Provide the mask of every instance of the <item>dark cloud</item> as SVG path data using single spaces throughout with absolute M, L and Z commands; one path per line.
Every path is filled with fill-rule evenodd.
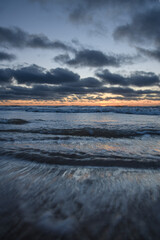
M 136 97 L 148 94 L 156 94 L 160 92 L 153 90 L 135 90 L 131 88 L 114 87 L 112 87 L 112 88 L 108 88 L 110 89 L 112 94 L 121 95 L 125 97 L 133 97 L 137 98 Z
M 150 72 L 137 71 L 128 76 L 123 76 L 119 74 L 113 73 L 106 69 L 98 72 L 97 71 L 96 76 L 101 80 L 91 77 L 81 79 L 79 75 L 67 69 L 62 68 L 50 69 L 49 71 L 43 68 L 36 65 L 30 65 L 30 66 L 18 68 L 19 69 L 0 69 L 0 83 L 7 84 L 14 78 L 18 84 L 25 84 L 31 86 L 37 84 L 61 85 L 75 88 L 83 87 L 88 88 L 98 88 L 104 85 L 108 84 L 113 85 L 117 85 L 125 87 L 131 86 L 142 87 L 155 86 L 159 86 L 160 82 L 160 77 L 154 73 Z
M 80 77 L 79 75 L 72 72 L 67 69 L 59 68 L 49 70 L 51 71 L 46 71 L 45 69 L 40 67 L 36 65 L 30 65 L 32 66 L 24 67 L 15 70 L 13 69 L 0 69 L 0 84 L 7 84 L 14 78 L 17 82 L 19 84 L 25 84 L 29 86 L 35 84 L 44 84 L 59 85 L 69 83 L 75 83 L 79 81 Z
M 12 76 L 16 79 L 19 84 L 23 84 L 30 85 L 38 83 L 42 84 L 45 83 L 44 78 L 45 80 L 45 75 L 44 71 L 43 73 L 44 69 L 36 65 L 32 65 L 27 67 L 23 67 L 21 68 L 16 70 L 12 70 Z M 46 81 L 48 84 L 48 80 Z
M 98 93 L 96 96 L 91 95 L 86 97 L 84 95 L 80 96 L 79 94 L 78 98 L 81 99 L 88 99 L 90 102 L 90 100 L 94 101 L 92 100 L 97 101 L 102 101 L 117 100 L 123 101 L 124 100 L 131 101 L 135 100 L 134 101 L 144 100 L 145 99 L 141 96 L 124 96 L 126 97 L 121 96 L 107 97 L 105 97 L 101 96 L 101 93 L 99 97 Z M 159 101 L 160 99 L 160 95 L 152 94 L 147 94 L 146 96 L 145 94 L 145 98 L 146 100 Z
M 73 22 L 77 22 L 81 23 L 79 22 L 85 23 L 83 22 L 88 23 L 94 22 L 93 21 L 93 16 L 87 13 L 90 13 L 87 11 L 86 10 L 85 4 L 84 6 L 82 3 L 80 4 L 73 9 L 69 15 L 69 19 Z
M 111 54 L 113 55 L 107 55 L 100 51 L 94 50 L 85 49 L 83 50 L 77 51 L 74 58 L 70 58 L 68 54 L 60 55 L 57 56 L 53 59 L 56 61 L 60 63 L 64 63 L 70 66 L 81 67 L 94 67 L 111 66 L 118 67 L 123 64 L 131 63 L 133 59 L 133 57 L 131 57 L 124 55 L 117 55 Z
M 15 70 L 13 69 L 0 69 L 0 84 L 2 85 L 6 84 L 4 85 L 10 84 L 11 80 L 14 78 L 17 82 L 19 84 L 25 84 L 29 86 L 33 85 L 34 84 L 49 84 L 53 85 L 70 84 L 68 83 L 73 84 L 79 81 L 80 77 L 78 74 L 72 72 L 67 69 L 59 68 L 49 70 L 51 71 L 46 71 L 45 69 L 40 67 L 36 65 L 30 65 L 32 66 L 24 67 Z
M 128 85 L 131 85 L 139 87 L 151 86 L 155 86 L 160 84 L 160 77 L 155 74 L 156 73 L 150 72 L 137 71 L 129 77 L 128 81 L 130 84 Z
M 28 0 L 31 2 L 47 3 L 49 2 L 62 4 L 63 3 L 76 3 L 76 5 L 80 5 L 78 4 L 83 3 L 94 8 L 100 7 L 104 7 L 104 5 L 108 5 L 109 4 L 115 6 L 113 5 L 118 5 L 118 6 L 122 4 L 123 5 L 127 6 L 129 5 L 134 6 L 141 5 L 146 6 L 144 5 L 153 3 L 151 4 L 158 2 L 157 0 L 134 0 L 134 2 L 128 2 L 128 0 L 121 0 L 119 3 L 119 0 L 98 0 L 100 1 L 94 0 L 62 0 Z
M 112 9 L 116 10 L 116 13 L 120 14 L 125 13 L 129 11 L 131 13 L 140 11 L 149 6 L 153 6 L 158 3 L 159 3 L 158 0 L 136 0 L 132 1 L 124 0 L 98 0 L 100 1 L 94 0 L 75 0 L 77 1 L 71 0 L 30 0 L 30 2 L 38 2 L 43 4 L 43 6 L 47 4 L 48 3 L 52 3 L 55 5 L 53 6 L 58 5 L 62 7 L 69 15 L 70 20 L 74 22 L 92 22 L 96 15 L 94 11 L 105 10 L 106 15 L 110 14 L 110 13 Z M 115 18 L 118 15 L 116 14 Z
M 160 49 L 153 49 L 155 50 L 151 49 L 146 49 L 138 47 L 140 48 L 138 48 L 137 46 L 137 50 L 142 54 L 150 58 L 152 58 L 158 61 L 160 61 Z
M 32 66 L 25 67 L 15 70 L 12 71 L 13 76 L 17 81 L 20 84 L 32 85 L 33 84 L 50 84 L 54 85 L 58 84 L 58 85 L 66 83 L 73 83 L 78 81 L 80 77 L 79 76 L 79 75 L 72 72 L 67 69 L 60 68 L 52 69 L 49 71 L 44 71 L 44 68 L 42 68 L 36 65 L 30 65 Z
M 28 47 L 32 48 L 51 49 L 59 49 L 63 50 L 70 51 L 74 52 L 76 50 L 70 46 L 60 41 L 53 41 L 47 38 L 45 35 L 41 34 L 30 34 L 24 31 L 17 27 L 11 28 L 0 27 L 0 45 L 4 47 L 8 47 L 23 48 Z
M 8 68 L 4 69 L 0 69 L 0 85 L 5 85 L 9 84 L 13 75 L 12 72 L 12 70 Z
M 112 85 L 129 86 L 144 87 L 151 86 L 155 86 L 160 84 L 160 77 L 155 74 L 151 72 L 147 72 L 139 71 L 135 72 L 129 76 L 127 77 L 125 77 L 119 74 L 112 73 L 108 70 L 104 70 L 100 72 L 98 72 L 96 73 L 97 77 L 98 77 L 104 81 L 104 83 Z
M 0 52 L 0 61 L 12 61 L 16 59 L 16 56 L 12 54 L 9 54 L 5 52 Z
M 59 54 L 58 56 L 54 57 L 54 60 L 59 63 L 62 64 L 67 64 L 68 61 L 70 61 L 70 56 L 67 54 Z
M 62 50 L 74 52 L 75 50 L 71 46 L 67 45 L 64 43 L 60 41 L 52 41 L 50 40 L 45 36 L 41 34 L 42 35 L 30 35 L 30 38 L 27 44 L 29 48 L 30 47 L 33 48 L 50 49 L 60 49 Z
M 115 95 L 115 97 L 121 97 L 125 99 L 138 98 L 145 97 L 147 96 L 154 99 L 159 97 L 160 92 L 157 90 L 136 90 L 128 86 L 132 85 L 140 87 L 151 86 L 156 86 L 159 82 L 159 78 L 152 73 L 136 72 L 128 78 L 123 77 L 117 74 L 113 74 L 106 70 L 96 74 L 101 80 L 91 77 L 81 79 L 79 75 L 67 69 L 60 68 L 52 69 L 49 71 L 36 65 L 30 65 L 32 66 L 17 68 L 19 69 L 0 69 L 0 97 L 1 101 L 7 99 L 33 99 L 42 100 L 47 99 L 58 100 L 73 95 L 82 96 L 87 98 L 87 94 L 100 94 L 109 93 Z M 111 86 L 107 87 L 108 82 Z M 14 78 L 17 82 L 13 81 Z M 114 85 L 120 85 L 115 87 Z
M 74 87 L 78 88 L 82 88 L 93 89 L 101 87 L 103 84 L 103 82 L 98 80 L 98 79 L 91 77 L 86 78 L 79 79 L 79 81 L 75 82 L 70 82 L 70 83 L 68 82 L 67 84 L 63 83 L 63 85 L 67 86 L 73 88 L 71 87 L 76 88 Z
M 114 38 L 117 39 L 126 39 L 133 43 L 154 43 L 156 47 L 157 46 L 160 47 L 160 40 L 159 42 L 160 36 L 160 3 L 155 7 L 157 8 L 152 8 L 142 12 L 135 15 L 130 23 L 117 27 L 117 28 L 114 33 Z
M 100 72 L 98 72 L 97 71 L 96 76 L 103 80 L 106 84 L 115 85 L 127 86 L 126 79 L 122 76 L 121 75 L 112 73 L 108 70 L 104 70 Z
M 11 85 L 11 86 L 6 88 L 2 87 L 0 89 L 0 101 L 9 99 L 12 100 L 24 99 L 29 100 L 29 99 L 44 100 L 59 100 L 72 95 L 83 96 L 80 98 L 84 98 L 88 99 L 87 93 L 88 94 L 110 93 L 116 96 L 114 97 L 113 95 L 113 99 L 120 98 L 124 100 L 133 99 L 133 97 L 136 101 L 137 99 L 147 95 L 149 96 L 152 95 L 156 97 L 156 98 L 160 96 L 160 92 L 153 90 L 135 90 L 130 88 L 114 87 L 109 87 L 91 88 L 85 89 L 87 88 L 82 87 L 60 86 L 35 85 L 34 84 L 32 88 L 28 88 L 20 86 L 15 86 Z
M 0 45 L 7 47 L 10 46 L 20 48 L 25 47 L 28 38 L 28 34 L 18 28 L 14 28 L 10 29 L 11 28 L 0 27 Z
M 97 80 L 96 78 L 88 77 L 89 78 L 84 78 L 80 80 L 82 81 L 79 81 L 79 86 L 83 87 L 92 88 L 97 88 L 103 85 L 103 83 L 102 82 Z
M 75 5 L 74 3 L 69 16 L 71 21 L 76 22 L 87 22 L 88 20 L 89 24 L 95 18 L 97 14 L 94 12 L 105 10 L 105 15 L 107 16 L 111 14 L 111 16 L 115 18 L 115 20 L 118 15 L 127 14 L 125 13 L 133 14 L 134 12 L 138 12 L 145 8 L 148 8 L 148 6 L 154 6 L 157 2 L 158 4 L 158 0 L 136 0 L 132 1 L 124 0 L 118 1 L 120 0 L 98 0 L 100 1 L 94 0 L 80 0 L 75 2 L 77 3 Z M 70 1 L 66 1 L 64 2 L 68 2 Z M 113 11 L 115 12 L 113 15 Z
M 54 69 L 51 69 L 50 72 L 46 73 L 50 75 L 48 76 L 54 77 L 53 80 L 53 81 L 55 84 L 59 84 L 64 83 L 62 84 L 69 83 L 74 83 L 79 81 L 80 77 L 78 74 L 74 73 L 73 72 L 68 70 L 69 69 L 58 68 Z
M 81 2 L 83 2 L 89 6 L 94 7 L 92 8 L 103 7 L 106 5 L 110 5 L 114 7 L 118 6 L 118 7 L 122 5 L 123 6 L 130 7 L 134 6 L 143 5 L 143 7 L 148 4 L 149 4 L 153 3 L 152 4 L 159 1 L 155 0 L 135 0 L 132 2 L 131 0 L 130 2 L 127 0 L 120 0 L 122 1 L 116 0 L 98 0 L 100 1 L 94 0 L 81 0 Z

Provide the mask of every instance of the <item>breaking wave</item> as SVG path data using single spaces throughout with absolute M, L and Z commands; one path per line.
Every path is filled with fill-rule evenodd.
M 0 109 L 0 111 L 20 111 L 35 112 L 39 112 L 66 113 L 89 113 L 108 112 L 125 114 L 129 114 L 148 115 L 160 115 L 160 106 L 146 107 L 131 107 L 127 106 L 121 107 L 110 107 L 84 106 L 86 107 L 78 106 L 72 106 L 68 107 L 64 106 L 44 106 L 32 106 L 34 107 L 26 106 L 1 106 Z
M 33 149 L 30 149 L 30 151 L 26 151 L 22 149 L 22 150 L 17 151 L 13 150 L 4 151 L 6 150 L 0 150 L 0 155 L 10 157 L 31 162 L 35 162 L 43 164 L 60 165 L 71 166 L 102 167 L 119 167 L 123 168 L 144 169 L 160 169 L 160 163 L 159 161 L 155 161 L 152 159 L 141 159 L 141 161 L 133 157 L 126 157 L 128 158 L 117 156 L 109 156 L 111 157 L 97 156 L 99 155 L 93 157 L 92 155 L 79 152 L 73 154 L 56 152 L 50 153 L 42 151 L 38 152 L 33 151 Z
M 11 124 L 20 125 L 29 123 L 29 122 L 23 119 L 17 119 L 13 118 L 15 119 L 0 119 L 0 124 Z
M 58 135 L 74 136 L 83 137 L 93 137 L 112 138 L 123 138 L 138 137 L 148 135 L 160 135 L 160 130 L 154 129 L 148 129 L 138 130 L 120 129 L 114 129 L 112 130 L 104 128 L 82 128 L 62 129 L 58 129 L 54 128 L 50 129 L 46 128 L 41 128 L 37 129 L 0 129 L 0 132 L 6 132 L 25 133 L 40 134 L 44 134 L 49 135 L 47 134 Z

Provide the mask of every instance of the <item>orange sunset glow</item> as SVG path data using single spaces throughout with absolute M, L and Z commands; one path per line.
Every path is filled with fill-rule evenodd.
M 16 106 L 14 105 L 21 106 L 158 106 L 160 105 L 160 101 L 158 101 L 144 100 L 146 99 L 138 101 L 132 101 L 134 100 L 128 101 L 124 100 L 122 101 L 114 100 L 102 101 L 98 101 L 98 102 L 93 100 L 89 101 L 85 100 L 81 101 L 67 102 L 46 100 L 47 101 L 41 100 L 37 101 L 33 100 L 14 100 L 2 101 L 0 102 L 0 106 Z

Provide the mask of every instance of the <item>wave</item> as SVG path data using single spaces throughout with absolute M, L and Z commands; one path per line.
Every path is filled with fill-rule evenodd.
M 135 130 L 121 129 L 117 129 L 111 130 L 103 128 L 83 128 L 63 129 L 51 129 L 41 128 L 39 129 L 0 129 L 0 132 L 6 132 L 25 133 L 39 134 L 54 135 L 63 135 L 70 136 L 89 137 L 93 137 L 112 138 L 122 138 L 139 137 L 147 135 L 155 135 L 159 136 L 160 134 L 160 130 L 154 129 L 146 129 L 148 128 L 141 130 Z
M 23 119 L 18 119 L 12 118 L 14 119 L 0 119 L 0 124 L 13 124 L 20 125 L 29 123 L 30 122 Z
M 111 113 L 129 114 L 148 115 L 160 115 L 160 106 L 146 107 L 131 107 L 127 106 L 121 107 L 114 107 L 86 106 L 85 107 L 77 106 L 64 107 L 60 106 L 35 106 L 32 107 L 28 106 L 1 106 L 0 109 L 0 111 L 21 111 L 34 112 L 38 112 L 65 113 L 97 113 L 102 112 L 106 113 L 113 112 Z
M 0 151 L 0 156 L 12 157 L 21 160 L 23 160 L 31 162 L 35 162 L 43 164 L 57 165 L 74 166 L 78 166 L 99 167 L 120 167 L 124 168 L 143 169 L 160 169 L 160 162 L 152 159 L 148 159 L 144 158 L 139 159 L 128 157 L 127 158 L 118 156 L 111 156 L 107 157 L 99 156 L 94 156 L 87 154 L 79 152 L 80 153 L 62 153 L 56 152 L 50 153 L 46 153 L 43 151 L 36 153 L 31 149 L 31 152 L 26 152 L 25 149 L 20 151 L 10 150 L 7 151 L 3 150 Z

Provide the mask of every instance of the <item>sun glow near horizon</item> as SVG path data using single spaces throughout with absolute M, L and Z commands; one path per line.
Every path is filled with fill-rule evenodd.
M 132 100 L 130 101 L 123 100 L 123 101 L 114 100 L 104 101 L 81 101 L 67 102 L 57 101 L 45 100 L 47 101 L 41 100 L 9 100 L 5 101 L 0 101 L 0 106 L 143 106 L 160 106 L 160 101 L 143 100 L 139 101 Z

